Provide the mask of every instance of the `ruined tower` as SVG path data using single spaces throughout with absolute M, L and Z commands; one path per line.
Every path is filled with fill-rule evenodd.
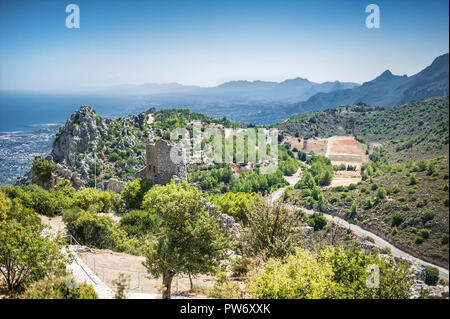
M 185 160 L 182 160 L 178 163 L 172 160 L 171 153 L 172 152 L 182 159 L 183 153 L 181 148 L 170 144 L 164 140 L 160 139 L 155 141 L 149 141 L 146 147 L 146 166 L 144 169 L 137 173 L 137 177 L 152 179 L 157 184 L 167 184 L 173 179 L 181 179 L 186 177 L 186 167 Z

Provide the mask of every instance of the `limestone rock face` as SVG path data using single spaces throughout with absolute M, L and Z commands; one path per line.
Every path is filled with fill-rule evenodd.
M 242 236 L 245 231 L 239 223 L 235 222 L 235 220 L 232 216 L 222 213 L 217 209 L 215 205 L 209 202 L 205 199 L 202 199 L 204 205 L 210 216 L 217 218 L 221 227 L 223 232 L 227 232 L 234 238 L 238 240 Z
M 113 178 L 111 178 L 108 182 L 107 186 L 107 190 L 114 192 L 119 193 L 123 190 L 126 185 L 126 183 Z
M 67 165 L 75 166 L 76 159 L 75 157 L 75 153 L 83 153 L 85 152 L 97 144 L 97 139 L 100 133 L 98 129 L 97 129 L 96 116 L 93 110 L 88 106 L 82 106 L 80 109 L 73 113 L 70 118 L 60 130 L 60 134 L 55 140 L 53 146 L 53 150 L 51 154 L 55 161 L 59 163 L 63 163 Z M 107 131 L 106 123 L 99 123 L 99 126 L 103 131 Z

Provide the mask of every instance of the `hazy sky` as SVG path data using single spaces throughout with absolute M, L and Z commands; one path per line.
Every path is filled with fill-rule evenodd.
M 374 78 L 388 68 L 395 74 L 414 74 L 430 64 L 435 57 L 449 51 L 448 0 L 415 1 L 389 0 L 350 1 L 322 0 L 300 1 L 190 0 L 184 1 L 52 0 L 42 1 L 0 0 L 0 90 L 44 90 L 48 91 L 96 89 L 122 84 L 160 83 L 173 82 L 206 86 L 212 86 L 231 80 L 264 80 L 281 81 L 288 78 L 304 77 L 317 82 L 340 80 L 360 83 Z M 367 29 L 365 6 L 371 3 L 379 4 L 381 13 L 381 29 Z M 68 29 L 65 25 L 66 16 L 65 7 L 71 3 L 79 4 L 80 11 L 80 29 Z

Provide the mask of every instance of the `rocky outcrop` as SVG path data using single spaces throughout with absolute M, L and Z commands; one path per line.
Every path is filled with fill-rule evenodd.
M 126 183 L 113 178 L 108 181 L 106 189 L 113 192 L 118 193 L 119 193 L 125 188 L 126 184 Z
M 202 199 L 206 209 L 210 215 L 214 217 L 218 220 L 221 227 L 223 231 L 229 233 L 234 239 L 239 240 L 245 231 L 240 224 L 236 222 L 232 216 L 222 213 L 217 209 L 215 205 L 209 202 L 205 199 Z
M 126 181 L 134 178 L 135 175 L 145 164 L 142 139 L 148 135 L 146 131 L 146 112 L 135 115 L 130 115 L 123 118 L 113 119 L 103 118 L 97 115 L 91 107 L 85 105 L 76 110 L 61 128 L 56 136 L 51 154 L 54 161 L 62 166 L 59 170 L 58 174 L 74 181 L 74 186 L 81 187 L 92 186 L 96 177 L 98 182 L 103 181 L 105 188 L 109 185 L 108 179 L 114 176 L 118 180 Z M 118 184 L 112 181 L 110 186 L 117 190 Z M 105 158 L 100 157 L 100 149 L 105 153 Z M 69 171 L 75 172 L 76 176 L 72 175 Z M 99 170 L 99 164 L 104 166 Z M 115 165 L 117 160 L 121 161 Z M 94 153 L 98 156 L 95 159 Z M 23 178 L 23 183 L 27 182 Z
M 30 171 L 31 177 L 31 183 L 39 186 L 47 190 L 54 187 L 63 180 L 66 180 L 72 183 L 73 187 L 76 189 L 82 189 L 84 186 L 84 184 L 77 173 L 70 170 L 62 164 L 57 163 L 55 166 L 55 169 L 48 181 L 41 181 L 33 172 L 33 170 Z M 53 161 L 51 154 L 45 158 L 48 161 Z M 36 159 L 41 157 L 37 156 Z
M 53 158 L 56 162 L 68 165 L 75 166 L 77 161 L 75 155 L 77 153 L 83 153 L 97 145 L 97 137 L 101 134 L 97 128 L 96 116 L 94 111 L 88 106 L 82 106 L 79 110 L 75 111 L 70 118 L 60 130 L 55 139 L 53 146 L 53 150 L 51 154 Z M 107 132 L 108 128 L 104 120 L 103 119 L 99 121 L 98 126 L 103 133 Z

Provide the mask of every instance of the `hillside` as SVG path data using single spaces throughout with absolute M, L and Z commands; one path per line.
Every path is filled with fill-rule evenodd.
M 273 126 L 279 128 L 283 133 L 307 138 L 316 137 L 327 137 L 335 135 L 345 135 L 350 134 L 361 137 L 370 142 L 396 140 L 400 140 L 413 137 L 434 131 L 443 137 L 442 144 L 448 144 L 448 96 L 439 98 L 433 98 L 385 109 L 373 107 L 363 103 L 350 104 L 322 111 L 310 112 L 293 116 Z M 447 141 L 445 137 L 445 127 L 447 127 Z
M 145 166 L 145 147 L 148 139 L 159 138 L 169 140 L 171 130 L 177 127 L 187 127 L 188 123 L 194 120 L 199 120 L 205 125 L 214 124 L 229 127 L 243 127 L 242 124 L 232 122 L 224 118 L 215 120 L 206 116 L 191 112 L 185 109 L 157 111 L 153 109 L 137 114 L 114 119 L 99 117 L 90 106 L 82 106 L 79 110 L 75 111 L 60 129 L 55 138 L 51 155 L 54 162 L 61 165 L 62 169 L 75 173 L 79 179 L 78 186 L 86 186 L 93 187 L 96 182 L 99 186 L 102 181 L 106 183 L 109 179 L 114 178 L 124 181 L 133 180 L 137 172 Z M 95 182 L 95 172 L 98 178 Z M 104 159 L 100 153 L 104 153 Z M 23 179 L 20 183 L 24 183 Z
M 305 101 L 292 106 L 291 109 L 293 113 L 299 113 L 324 109 L 346 104 L 362 102 L 375 106 L 387 107 L 407 103 L 416 100 L 432 97 L 449 95 L 449 54 L 447 53 L 436 58 L 431 65 L 418 73 L 409 77 L 405 75 L 401 76 L 395 75 L 389 70 L 385 71 L 372 81 L 366 82 L 360 86 L 348 89 L 334 91 L 329 93 L 319 93 L 311 97 Z
M 360 142 L 366 143 L 371 161 L 363 166 L 361 170 L 362 180 L 345 187 L 328 188 L 323 191 L 328 205 L 326 210 L 379 234 L 415 255 L 448 267 L 449 197 L 448 189 L 449 169 L 449 122 L 448 97 L 427 99 L 387 109 L 373 108 L 364 104 L 348 105 L 333 109 L 294 116 L 277 125 L 284 134 L 305 137 L 325 137 L 336 135 L 354 134 Z M 290 194 L 290 201 L 304 203 L 302 190 L 292 190 Z

